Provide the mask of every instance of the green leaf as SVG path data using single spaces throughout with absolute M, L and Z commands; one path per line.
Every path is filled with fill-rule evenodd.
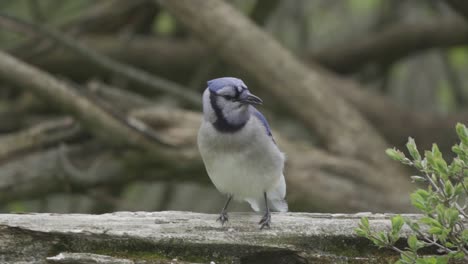
M 416 264 L 436 264 L 436 260 L 437 261 L 434 257 L 427 257 L 425 258 L 417 259 Z
M 436 257 L 436 264 L 447 264 L 449 260 L 449 257 L 445 256 L 438 256 L 440 257 Z
M 468 130 L 466 126 L 460 123 L 457 123 L 456 127 L 456 131 L 460 140 L 463 144 L 468 145 Z
M 369 222 L 368 217 L 362 217 L 360 222 L 361 226 L 365 228 L 365 229 L 369 229 Z
M 428 206 L 428 205 L 430 194 L 428 191 L 422 189 L 418 189 L 410 195 L 411 201 L 413 205 L 414 206 L 420 210 L 424 212 L 429 213 L 432 209 L 432 208 Z
M 427 231 L 431 234 L 437 235 L 441 235 L 443 233 L 443 229 L 438 227 L 432 226 L 434 227 L 432 227 Z
M 442 154 L 439 149 L 436 143 L 433 143 L 432 148 L 432 154 L 434 158 L 442 158 Z
M 458 155 L 463 155 L 464 152 L 463 151 L 460 145 L 454 145 L 452 148 L 452 152 L 453 152 Z
M 404 224 L 404 218 L 399 215 L 398 215 L 391 218 L 392 229 L 392 233 L 396 234 L 400 234 L 399 233 Z
M 447 264 L 449 259 L 447 256 L 438 256 L 436 257 L 426 257 L 417 259 L 416 264 Z
M 438 180 L 438 176 L 437 178 L 436 174 L 433 173 L 431 176 L 431 180 L 432 178 L 433 182 L 437 182 Z
M 464 190 L 463 187 L 464 186 L 460 183 L 459 183 L 455 185 L 454 196 L 458 196 L 462 194 Z
M 461 236 L 464 243 L 464 244 L 468 244 L 468 229 L 466 229 L 462 231 L 462 235 Z
M 434 159 L 434 156 L 432 152 L 426 150 L 425 152 L 424 150 L 425 159 L 427 162 L 427 167 L 430 168 L 434 168 L 436 167 Z
M 421 171 L 426 171 L 428 170 L 427 163 L 427 159 L 426 158 L 422 159 L 419 165 L 421 166 L 417 167 L 417 169 L 419 169 Z
M 439 158 L 435 160 L 435 162 L 436 168 L 435 166 L 436 171 L 440 174 L 440 176 L 443 180 L 447 180 L 448 178 L 449 172 L 447 164 L 444 159 L 440 158 Z
M 439 149 L 437 145 L 438 144 L 433 143 L 432 150 L 430 158 L 431 158 L 430 163 L 435 170 L 439 173 L 441 177 L 445 180 L 448 178 L 448 167 L 446 162 L 443 158 L 442 154 Z
M 420 210 L 424 212 L 426 212 L 428 209 L 425 202 L 418 193 L 414 193 L 410 195 L 411 201 L 413 206 Z
M 455 190 L 452 184 L 449 180 L 446 180 L 444 185 L 445 185 L 444 189 L 445 193 L 449 199 L 453 197 L 454 195 Z
M 367 238 L 369 234 L 364 230 L 360 228 L 356 228 L 355 231 L 358 236 L 365 237 Z
M 451 248 L 456 246 L 454 244 L 450 242 L 447 242 L 443 245 L 446 247 Z
M 390 245 L 389 240 L 387 236 L 384 232 L 380 232 L 375 234 L 375 238 L 374 236 L 368 238 L 375 244 L 375 245 L 382 248 L 387 246 Z
M 452 258 L 460 260 L 464 258 L 465 256 L 465 254 L 461 251 L 457 252 L 451 252 L 448 254 L 450 258 L 451 256 Z
M 415 252 L 418 250 L 417 245 L 418 240 L 415 235 L 410 235 L 407 240 L 408 245 L 411 250 Z
M 453 208 L 450 208 L 446 210 L 445 213 L 446 222 L 448 223 L 450 228 L 454 226 L 455 224 L 459 219 L 459 214 L 458 210 Z
M 428 197 L 432 194 L 426 190 L 422 189 L 418 189 L 417 191 L 416 189 L 416 193 L 420 195 L 423 199 L 425 199 L 430 198 Z
M 460 145 L 455 145 L 452 147 L 452 151 L 457 154 L 457 157 L 465 163 L 468 163 L 468 145 L 467 145 L 463 143 L 458 144 Z
M 381 232 L 377 233 L 377 234 L 379 238 L 384 244 L 385 245 L 391 244 L 390 243 L 390 242 L 389 238 L 387 234 L 383 232 Z
M 411 156 L 415 161 L 419 161 L 421 160 L 421 156 L 418 150 L 415 142 L 413 138 L 409 137 L 406 146 Z
M 455 176 L 460 173 L 462 172 L 462 168 L 466 165 L 465 164 L 462 160 L 458 158 L 454 158 L 450 166 L 449 167 L 449 172 L 451 176 Z
M 385 247 L 385 244 L 383 243 L 378 239 L 373 237 L 369 237 L 369 238 L 374 244 L 375 245 L 382 248 L 383 247 Z
M 408 218 L 404 218 L 405 223 L 414 231 L 416 231 L 416 232 L 420 230 L 420 227 L 418 223 L 413 221 L 412 220 Z
M 405 252 L 400 254 L 400 258 L 403 263 L 415 263 L 413 262 L 417 259 L 417 255 L 410 251 L 403 251 Z
M 425 169 L 424 165 L 423 164 L 423 160 L 417 160 L 413 162 L 413 166 L 418 170 L 420 171 L 424 171 Z
M 402 162 L 406 159 L 404 158 L 406 158 L 404 153 L 394 148 L 392 149 L 388 149 L 386 150 L 386 154 L 391 158 L 397 161 Z
M 410 177 L 412 180 L 412 182 L 422 182 L 420 183 L 425 182 L 427 181 L 427 179 L 421 176 L 414 175 Z
M 442 226 L 446 217 L 445 216 L 446 207 L 442 204 L 437 204 L 436 208 L 437 220 L 441 225 Z

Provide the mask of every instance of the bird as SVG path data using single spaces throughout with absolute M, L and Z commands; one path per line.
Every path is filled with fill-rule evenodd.
M 223 225 L 229 220 L 227 212 L 228 206 L 232 199 L 239 201 L 247 201 L 255 212 L 263 211 L 264 214 L 259 223 L 261 229 L 266 227 L 270 228 L 271 220 L 271 211 L 288 212 L 288 206 L 285 200 L 286 192 L 286 184 L 283 172 L 285 160 L 285 155 L 280 150 L 274 139 L 269 125 L 263 114 L 253 106 L 263 104 L 263 100 L 251 93 L 245 83 L 240 79 L 232 77 L 223 77 L 208 81 L 202 97 L 203 105 L 203 116 L 197 139 L 198 147 L 208 175 L 218 191 L 227 196 L 227 200 L 217 220 Z

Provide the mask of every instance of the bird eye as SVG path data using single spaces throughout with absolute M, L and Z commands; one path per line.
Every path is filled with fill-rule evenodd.
M 227 95 L 222 96 L 227 100 L 234 101 L 236 100 L 234 100 L 235 98 L 233 96 Z

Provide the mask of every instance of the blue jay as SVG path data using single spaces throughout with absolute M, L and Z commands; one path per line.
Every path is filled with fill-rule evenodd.
M 270 209 L 281 212 L 286 212 L 288 208 L 285 198 L 286 190 L 286 185 L 283 171 L 285 158 L 273 139 L 270 128 L 264 116 L 252 105 L 262 105 L 262 99 L 250 93 L 247 87 L 242 80 L 231 77 L 225 77 L 208 81 L 208 86 L 203 94 L 203 120 L 198 133 L 198 146 L 208 174 L 215 187 L 222 193 L 227 195 L 227 200 L 218 219 L 222 225 L 228 220 L 227 207 L 232 199 L 247 201 L 254 211 L 264 211 L 265 213 L 259 224 L 261 229 L 265 227 L 270 227 L 271 218 Z

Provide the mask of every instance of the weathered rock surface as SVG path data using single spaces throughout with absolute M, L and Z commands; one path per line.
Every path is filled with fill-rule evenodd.
M 223 227 L 216 221 L 217 215 L 172 211 L 170 212 L 121 212 L 99 215 L 71 214 L 0 214 L 0 263 L 22 262 L 27 263 L 208 263 L 374 263 L 386 263 L 389 259 L 393 260 L 398 256 L 391 251 L 378 249 L 365 239 L 356 236 L 354 231 L 362 215 L 369 216 L 371 226 L 376 230 L 390 230 L 389 215 L 364 213 L 352 215 L 342 214 L 285 213 L 272 215 L 272 229 L 260 230 L 257 224 L 261 215 L 250 213 L 230 213 L 230 222 Z M 417 215 L 407 215 L 412 218 Z

